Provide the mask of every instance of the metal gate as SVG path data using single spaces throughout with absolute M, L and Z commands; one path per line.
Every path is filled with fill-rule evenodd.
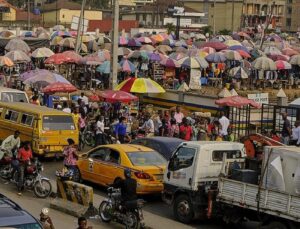
M 236 140 L 240 139 L 241 137 L 249 135 L 250 127 L 250 116 L 251 110 L 250 106 L 246 106 L 242 108 L 230 107 L 228 107 L 227 114 L 230 121 L 231 126 L 230 130 L 233 134 L 234 135 Z

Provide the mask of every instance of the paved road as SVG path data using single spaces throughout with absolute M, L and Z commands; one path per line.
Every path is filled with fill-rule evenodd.
M 200 228 L 207 229 L 220 229 L 225 227 L 222 223 L 212 222 L 197 222 L 197 221 L 190 225 L 184 225 L 174 220 L 172 216 L 172 210 L 160 200 L 160 197 L 147 197 L 146 199 L 147 203 L 144 209 L 145 222 L 147 226 L 157 229 L 163 228 L 182 229 Z M 50 199 L 37 199 L 31 191 L 25 191 L 21 197 L 17 195 L 15 186 L 12 184 L 6 184 L 5 186 L 1 180 L 0 188 L 0 192 L 4 194 L 16 202 L 37 218 L 41 209 L 44 207 L 48 207 Z M 76 228 L 76 218 L 51 209 L 51 215 L 55 224 L 56 228 L 61 229 L 63 228 L 68 229 Z M 45 168 L 44 173 L 46 177 L 50 178 L 53 185 L 54 191 L 56 191 L 55 178 L 55 171 L 61 168 L 62 162 L 48 161 L 43 163 Z M 106 189 L 96 185 L 88 184 L 94 186 L 94 204 L 97 208 L 106 195 Z M 103 223 L 99 220 L 94 219 L 90 219 L 88 223 L 94 227 L 92 228 L 123 228 L 122 226 L 114 223 L 108 224 Z M 253 225 L 243 225 L 242 228 L 253 228 Z

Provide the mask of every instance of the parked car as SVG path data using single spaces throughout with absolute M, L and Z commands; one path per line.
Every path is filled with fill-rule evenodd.
M 132 171 L 132 177 L 137 180 L 138 185 L 137 190 L 137 194 L 145 194 L 160 193 L 163 189 L 163 183 L 162 183 L 164 171 L 166 167 L 167 161 L 157 152 L 152 149 L 143 146 L 130 144 L 113 144 L 107 145 L 99 146 L 82 155 L 79 159 L 77 163 L 79 171 L 79 180 L 86 180 L 105 186 L 112 184 L 119 179 L 124 179 L 124 168 L 130 168 Z
M 14 202 L 5 196 L 1 194 L 0 195 L 0 227 L 12 228 L 21 229 L 28 229 L 26 228 L 35 229 L 42 229 L 42 227 L 38 220 L 36 219 L 29 213 L 25 210 L 21 208 L 18 204 Z
M 159 153 L 167 160 L 169 160 L 176 148 L 183 142 L 185 142 L 183 140 L 178 138 L 164 137 L 150 137 L 148 138 L 141 138 L 133 140 L 131 143 L 132 144 L 142 145 L 153 149 L 157 151 Z

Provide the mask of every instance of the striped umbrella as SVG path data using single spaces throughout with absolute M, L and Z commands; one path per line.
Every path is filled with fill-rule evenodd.
M 49 57 L 53 55 L 54 55 L 53 51 L 48 48 L 44 47 L 42 48 L 38 48 L 33 52 L 31 56 L 35 58 L 42 58 Z
M 179 68 L 180 66 L 180 65 L 176 60 L 169 58 L 165 59 L 164 58 L 161 62 L 160 60 L 160 64 L 168 68 Z
M 229 75 L 236 78 L 247 79 L 249 74 L 248 70 L 244 69 L 246 68 L 240 67 L 236 67 L 231 69 L 230 68 Z
M 260 70 L 277 70 L 277 68 L 275 62 L 271 59 L 267 57 L 260 57 L 256 59 L 255 59 L 252 64 L 255 69 Z
M 242 58 L 240 54 L 239 53 L 239 52 L 231 50 L 225 50 L 225 53 L 224 51 L 226 59 L 230 60 L 234 60 L 237 61 L 242 60 Z
M 224 54 L 220 52 L 217 52 L 215 53 L 210 54 L 204 58 L 209 62 L 216 63 L 221 63 L 226 61 L 226 58 Z
M 136 93 L 165 93 L 165 91 L 158 83 L 154 81 L 149 78 L 129 78 L 118 85 L 115 89 L 115 90 L 119 90 L 127 92 Z
M 207 68 L 208 66 L 208 64 L 206 60 L 202 58 L 200 59 L 199 59 L 192 57 L 186 57 L 178 61 L 181 66 L 181 67 L 190 68 Z
M 25 53 L 24 52 L 19 50 L 14 50 L 16 51 L 11 51 L 7 53 L 6 54 L 5 56 L 12 60 L 14 63 L 21 62 L 30 62 L 31 60 L 29 56 Z
M 136 68 L 134 64 L 128 60 L 127 59 L 123 59 L 120 63 L 122 73 L 123 72 L 135 72 L 136 70 Z
M 148 60 L 149 58 L 148 52 L 144 50 L 136 50 L 132 52 L 128 55 L 128 58 L 136 59 L 141 58 L 145 60 Z

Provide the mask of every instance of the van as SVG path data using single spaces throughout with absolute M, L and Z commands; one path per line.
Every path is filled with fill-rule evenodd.
M 26 92 L 15 89 L 5 87 L 1 87 L 0 85 L 0 101 L 3 102 L 20 102 L 29 103 L 29 100 L 27 95 Z
M 43 106 L 39 106 L 32 104 L 20 103 L 8 103 L 0 102 L 0 109 L 1 113 L 0 118 L 0 139 L 3 140 L 14 133 L 14 131 L 19 130 L 21 134 L 20 137 L 22 141 L 28 141 L 32 142 L 32 150 L 36 155 L 48 157 L 57 156 L 62 153 L 64 147 L 68 145 L 67 139 L 72 138 L 77 146 L 79 133 L 72 114 L 67 113 Z

